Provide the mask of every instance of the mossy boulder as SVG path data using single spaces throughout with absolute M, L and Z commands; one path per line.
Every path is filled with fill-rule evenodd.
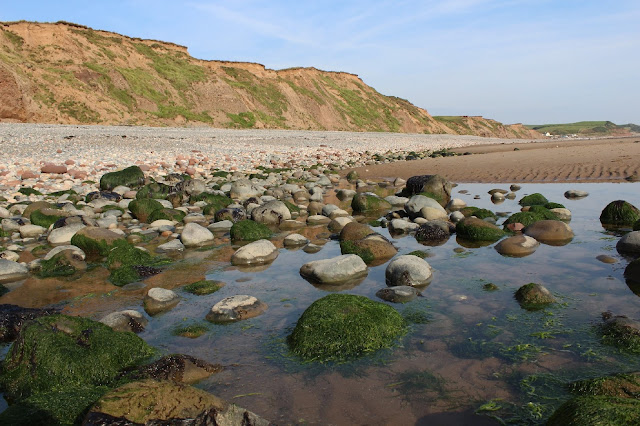
M 153 182 L 139 189 L 136 194 L 136 199 L 143 199 L 147 198 L 160 199 L 167 199 L 173 190 L 172 186 L 161 183 Z
M 420 175 L 418 176 L 412 176 L 407 180 L 404 192 L 406 196 L 409 196 L 417 194 L 423 194 L 438 201 L 444 208 L 451 199 L 451 192 L 453 185 L 445 178 L 439 175 Z
M 122 170 L 108 173 L 105 173 L 100 180 L 100 190 L 111 190 L 118 186 L 126 186 L 132 188 L 138 187 L 144 184 L 145 180 L 143 171 L 137 166 L 131 166 Z
M 358 222 L 353 221 L 346 224 L 341 230 L 339 236 L 340 241 L 354 241 L 359 240 L 367 236 L 376 233 L 369 226 Z
M 47 209 L 56 209 L 58 208 L 54 205 L 46 201 L 37 201 L 27 205 L 27 206 L 22 213 L 22 217 L 30 218 L 31 214 L 36 211 L 38 210 Z
M 546 204 L 543 207 L 549 210 L 556 208 L 566 208 L 564 205 L 556 202 L 550 202 Z
M 640 219 L 640 210 L 633 205 L 623 200 L 616 200 L 608 204 L 601 213 L 600 218 L 600 222 L 604 225 L 627 227 L 633 227 L 634 223 Z
M 42 210 L 37 210 L 31 213 L 29 217 L 32 224 L 48 228 L 61 218 L 69 217 L 70 214 L 61 210 L 55 209 L 40 209 Z
M 84 227 L 75 233 L 71 239 L 71 244 L 83 250 L 87 256 L 91 258 L 102 257 L 107 255 L 110 247 L 115 241 L 124 239 L 123 236 L 107 229 L 95 227 Z
M 392 243 L 382 236 L 378 234 L 372 234 L 362 239 L 354 241 L 341 241 L 340 244 L 342 254 L 355 254 L 362 258 L 368 265 L 375 266 L 383 263 L 397 254 L 397 250 Z
M 405 321 L 397 311 L 388 305 L 373 301 L 363 296 L 343 294 L 331 294 L 316 301 L 305 310 L 288 340 L 292 352 L 306 361 L 342 361 L 358 357 L 383 348 L 391 347 L 399 336 L 403 335 L 407 329 Z
M 538 205 L 543 206 L 550 201 L 540 193 L 534 193 L 529 195 L 528 195 L 519 200 L 519 204 L 522 206 L 529 206 Z
M 43 260 L 40 265 L 40 269 L 37 275 L 41 278 L 56 277 L 70 276 L 75 274 L 76 272 L 86 270 L 86 264 L 82 259 L 78 259 L 75 253 L 71 250 L 66 250 L 59 253 L 47 260 Z
M 43 195 L 41 192 L 33 188 L 27 187 L 22 187 L 17 191 L 20 193 L 27 196 L 34 195 Z
M 492 218 L 497 220 L 496 214 L 490 210 L 471 206 L 462 208 L 460 212 L 466 217 L 474 216 L 480 219 Z
M 216 292 L 226 285 L 224 282 L 213 280 L 202 280 L 187 285 L 183 287 L 183 291 L 197 295 L 207 295 Z
M 357 172 L 353 170 L 346 174 L 346 178 L 348 182 L 353 183 L 355 183 L 359 178 L 359 176 Z
M 61 315 L 53 315 L 38 318 L 25 325 L 10 350 L 5 360 L 0 382 L 9 400 L 18 401 L 39 393 L 63 390 L 76 387 L 91 386 L 108 386 L 115 383 L 119 374 L 124 369 L 138 365 L 153 354 L 153 349 L 135 334 L 128 332 L 116 332 L 104 324 L 84 318 Z
M 107 266 L 111 271 L 110 280 L 114 285 L 120 286 L 146 278 L 150 276 L 158 274 L 161 270 L 156 267 L 170 263 L 169 259 L 160 258 L 151 256 L 148 252 L 137 248 L 125 240 L 120 240 L 115 242 L 110 246 L 106 262 Z
M 149 224 L 157 220 L 168 220 L 175 221 L 179 222 L 183 220 L 186 215 L 186 213 L 180 210 L 167 208 L 163 208 L 161 209 L 153 210 L 149 215 L 147 219 Z
M 154 199 L 150 198 L 143 198 L 134 200 L 129 203 L 128 207 L 131 212 L 133 216 L 141 222 L 146 223 L 150 223 L 149 219 L 152 213 L 156 210 L 161 210 L 165 208 L 161 203 Z
M 603 316 L 603 322 L 600 327 L 602 338 L 602 342 L 607 345 L 614 346 L 625 351 L 636 354 L 640 354 L 640 323 L 623 315 L 619 316 L 613 316 L 606 312 Z
M 624 398 L 609 396 L 579 396 L 568 401 L 561 405 L 553 414 L 549 419 L 547 423 L 548 426 L 598 426 L 602 425 L 611 426 L 624 426 L 636 424 L 640 424 L 640 400 L 628 398 Z
M 208 205 L 214 205 L 219 206 L 214 210 L 218 210 L 232 204 L 233 200 L 230 198 L 224 195 L 215 194 L 206 192 L 201 193 L 196 195 L 191 195 L 189 199 L 189 203 L 193 204 L 200 201 L 204 201 Z
M 533 206 L 529 211 L 519 212 L 513 214 L 507 218 L 503 224 L 505 230 L 507 229 L 507 225 L 514 223 L 521 223 L 525 227 L 530 225 L 538 221 L 545 220 L 558 220 L 558 217 L 552 212 L 545 208 L 541 206 Z
M 234 223 L 230 230 L 231 239 L 235 241 L 256 241 L 262 239 L 269 239 L 273 233 L 266 225 L 250 220 L 244 220 Z
M 468 217 L 459 221 L 456 225 L 456 233 L 462 238 L 473 241 L 497 241 L 505 235 L 505 232 L 494 224 L 485 221 L 474 217 Z
M 361 213 L 372 212 L 390 209 L 392 206 L 389 202 L 381 198 L 376 195 L 369 193 L 359 193 L 354 196 L 352 200 L 351 206 L 354 213 Z
M 556 302 L 555 298 L 547 288 L 537 283 L 530 283 L 520 287 L 515 293 L 515 297 L 521 306 L 523 308 L 527 310 L 536 310 L 541 309 L 552 303 Z
M 576 381 L 569 385 L 569 389 L 572 393 L 580 395 L 590 395 L 595 396 L 597 395 L 612 396 L 624 398 L 638 398 L 640 395 L 640 373 L 636 372 L 634 373 L 618 374 L 614 375 Z

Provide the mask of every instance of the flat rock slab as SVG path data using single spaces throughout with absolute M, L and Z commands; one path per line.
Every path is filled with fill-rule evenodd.
M 300 275 L 304 278 L 315 283 L 324 284 L 341 284 L 348 281 L 366 276 L 369 273 L 365 262 L 358 256 L 354 254 L 348 254 L 328 259 L 318 260 L 306 263 L 300 269 Z
M 265 312 L 269 305 L 252 296 L 246 295 L 237 295 L 223 299 L 214 305 L 206 316 L 206 319 L 211 322 L 218 323 L 234 322 L 255 317 Z

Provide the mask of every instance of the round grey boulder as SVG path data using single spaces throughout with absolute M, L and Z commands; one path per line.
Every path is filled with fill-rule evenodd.
M 257 265 L 270 263 L 278 257 L 278 249 L 268 240 L 262 239 L 250 243 L 238 249 L 231 257 L 231 263 L 234 265 Z
M 421 195 L 414 195 L 407 201 L 404 207 L 406 211 L 410 218 L 422 217 L 422 210 L 427 207 L 443 213 L 445 217 L 447 214 L 445 209 L 435 200 L 431 198 Z
M 178 304 L 180 299 L 178 295 L 171 290 L 156 287 L 149 290 L 143 301 L 144 309 L 149 315 L 153 315 L 170 310 Z
M 312 282 L 320 284 L 340 284 L 366 276 L 369 273 L 365 262 L 358 256 L 354 254 L 347 254 L 332 258 L 313 261 L 305 264 L 300 268 L 300 275 L 304 278 Z
M 556 220 L 540 220 L 542 221 L 537 221 L 523 229 L 523 233 L 541 242 L 553 245 L 556 244 L 562 244 L 571 240 L 574 236 L 572 229 L 564 222 Z
M 16 281 L 23 279 L 27 277 L 29 272 L 28 267 L 20 263 L 6 259 L 0 258 L 0 283 L 6 283 Z
M 181 234 L 180 238 L 185 247 L 197 247 L 205 245 L 212 242 L 214 239 L 214 235 L 206 228 L 196 223 L 192 222 L 186 224 Z
M 108 326 L 117 331 L 130 332 L 138 333 L 143 331 L 148 322 L 142 313 L 134 310 L 125 310 L 110 313 L 101 319 L 100 322 Z
M 389 286 L 403 286 L 420 287 L 427 286 L 432 281 L 432 267 L 424 260 L 417 256 L 409 255 L 402 255 L 392 260 L 387 267 L 385 273 L 386 284 Z
M 268 305 L 252 296 L 244 295 L 237 295 L 223 299 L 214 305 L 206 316 L 206 320 L 216 323 L 225 323 L 243 320 L 255 317 L 266 311 Z
M 626 234 L 618 241 L 616 245 L 616 249 L 619 253 L 624 254 L 636 254 L 640 253 L 640 231 L 633 231 Z
M 252 219 L 257 222 L 269 225 L 272 224 L 280 224 L 282 221 L 291 219 L 291 214 L 287 206 L 281 201 L 271 201 L 264 204 L 253 209 L 251 213 Z

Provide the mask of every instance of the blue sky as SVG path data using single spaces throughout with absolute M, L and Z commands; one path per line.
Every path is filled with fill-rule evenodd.
M 640 123 L 640 2 L 636 0 L 448 0 L 419 1 L 347 0 L 308 1 L 270 0 L 219 0 L 169 1 L 163 0 L 57 1 L 1 0 L 0 20 L 70 21 L 131 36 L 169 41 L 187 46 L 192 56 L 197 58 L 257 62 L 274 69 L 301 66 L 354 73 L 383 94 L 402 97 L 436 115 L 481 115 L 507 123 L 523 122 L 527 124 L 568 122 L 584 120 L 610 120 L 620 124 L 631 122 Z

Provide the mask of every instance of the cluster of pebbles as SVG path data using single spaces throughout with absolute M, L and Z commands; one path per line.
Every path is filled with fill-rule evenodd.
M 0 124 L 0 144 L 3 154 L 0 160 L 0 190 L 4 192 L 16 191 L 21 185 L 52 191 L 65 190 L 82 181 L 89 180 L 97 181 L 102 174 L 136 164 L 153 177 L 175 172 L 186 173 L 198 177 L 206 177 L 211 170 L 221 170 L 251 172 L 258 167 L 300 167 L 318 164 L 340 167 L 366 165 L 382 159 L 381 154 L 386 154 L 385 158 L 400 153 L 434 151 L 471 145 L 519 142 L 524 141 L 466 136 L 374 133 L 328 132 L 268 130 L 232 130 L 205 128 L 165 128 L 98 126 L 78 126 L 35 124 Z

